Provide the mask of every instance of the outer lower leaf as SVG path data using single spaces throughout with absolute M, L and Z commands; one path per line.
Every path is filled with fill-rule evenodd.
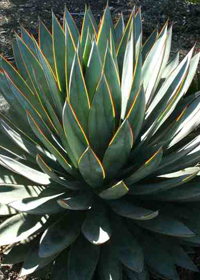
M 21 153 L 21 152 L 20 148 L 15 146 L 13 149 L 13 143 L 10 139 L 6 137 L 4 139 L 4 134 L 2 138 L 2 141 L 4 146 L 0 146 L 0 150 L 1 154 L 0 155 L 4 158 L 10 158 L 11 160 L 15 160 L 23 163 L 25 162 L 28 166 L 35 167 L 34 162 L 28 162 L 29 159 L 27 158 L 25 154 Z M 6 164 L 1 161 L 0 161 L 2 166 L 5 166 L 9 169 L 13 171 L 15 171 L 7 166 L 9 165 L 6 166 Z M 7 140 L 5 144 L 4 140 Z
M 7 117 L 0 113 L 1 124 L 0 124 L 2 128 L 4 133 L 9 136 L 12 141 L 12 145 L 13 143 L 13 141 L 22 149 L 29 154 L 35 158 L 35 157 L 38 152 L 44 153 L 48 154 L 46 153 L 48 152 L 41 148 L 40 144 L 34 141 L 30 135 L 28 135 L 23 131 L 18 128 L 14 123 L 10 122 L 10 121 Z M 2 145 L 4 145 L 4 141 L 2 141 Z
M 24 80 L 31 89 L 34 90 L 33 87 L 32 83 L 29 77 L 28 77 L 26 68 L 22 59 L 20 50 L 16 40 L 15 39 L 12 43 L 12 47 L 15 61 L 17 68 L 17 69 L 22 77 L 23 77 Z
M 88 147 L 81 156 L 78 163 L 78 167 L 80 172 L 84 179 L 90 187 L 95 188 L 102 186 L 104 178 L 105 178 L 105 172 L 103 168 L 102 164 L 98 158 L 90 147 Z
M 33 240 L 29 239 L 22 241 L 17 245 L 12 248 L 11 249 L 8 253 L 5 253 L 3 261 L 4 264 L 14 264 L 23 262 L 26 258 L 27 256 L 27 252 L 33 248 L 34 245 L 35 247 L 35 240 Z
M 59 206 L 57 202 L 57 198 L 61 197 L 65 193 L 59 193 L 54 195 L 42 197 L 34 197 L 22 198 L 24 199 L 14 201 L 9 204 L 9 206 L 22 213 L 24 212 L 28 214 L 38 215 L 49 214 L 53 214 L 63 212 L 63 208 Z
M 122 280 L 122 266 L 116 254 L 116 250 L 114 248 L 111 243 L 107 242 L 101 249 L 100 256 L 98 264 L 98 273 L 100 277 L 100 279 L 107 280 Z
M 41 84 L 39 82 L 36 73 L 34 73 L 34 77 L 35 81 L 37 84 L 39 89 L 38 96 L 38 97 L 41 101 L 43 103 L 44 109 L 45 110 L 48 112 L 50 120 L 51 120 L 51 125 L 52 125 L 54 130 L 55 130 L 56 135 L 59 135 L 60 139 L 60 146 L 63 145 L 63 147 L 67 152 L 67 159 L 73 163 L 74 165 L 75 161 L 70 148 L 67 140 L 64 134 L 63 127 L 61 121 L 62 117 L 62 104 L 59 104 L 63 102 L 64 101 L 59 100 L 59 96 L 58 95 L 62 94 L 56 90 L 57 93 L 54 95 L 58 96 L 54 98 L 54 100 L 57 99 L 57 101 L 53 102 L 54 103 L 58 105 L 57 107 L 60 107 L 60 109 L 56 109 L 54 105 L 54 107 L 52 107 L 52 102 L 48 99 L 50 98 L 44 94 L 46 93 L 44 92 Z M 56 86 L 57 87 L 58 86 L 54 84 L 54 86 Z M 60 120 L 59 118 L 60 116 Z
M 26 97 L 23 92 L 21 92 L 19 88 L 15 85 L 7 74 L 6 73 L 6 77 L 11 90 L 12 90 L 13 93 L 22 105 L 24 108 L 24 110 L 28 110 L 34 117 L 35 121 L 37 121 L 40 127 L 43 131 L 47 138 L 51 139 L 50 141 L 54 143 L 55 147 L 56 145 L 59 150 L 60 148 L 55 140 L 54 138 L 53 140 L 51 129 L 52 127 L 50 122 L 48 127 L 47 125 L 44 121 L 44 120 L 39 113 L 37 109 L 33 105 L 31 102 L 31 98 L 29 101 L 29 98 Z M 43 113 L 43 117 L 45 117 Z M 30 135 L 32 135 L 31 133 Z
M 0 216 L 9 216 L 15 214 L 19 213 L 18 212 L 12 208 L 5 204 L 0 203 Z
M 195 235 L 186 225 L 174 218 L 160 214 L 157 217 L 151 220 L 145 221 L 136 221 L 140 226 L 145 228 L 151 231 L 159 233 L 166 235 L 180 237 L 192 237 Z
M 124 267 L 125 272 L 128 277 L 128 279 L 133 280 L 149 280 L 150 278 L 147 268 L 143 268 L 145 269 L 140 273 L 134 272 L 136 271 L 131 270 L 126 267 Z
M 167 278 L 174 280 L 178 280 L 179 279 L 178 274 L 175 268 L 172 257 L 170 255 L 161 245 L 157 240 L 148 235 L 143 235 L 143 241 L 144 239 L 143 243 L 141 238 L 141 244 L 143 248 L 144 251 L 145 261 L 150 270 L 158 276 L 164 277 Z
M 44 189 L 44 187 L 40 186 L 32 186 L 32 182 L 18 174 L 16 174 L 9 170 L 1 166 L 0 165 L 0 170 L 1 174 L 0 179 L 0 183 L 2 187 L 0 189 L 0 203 L 4 203 L 7 204 L 13 201 L 18 199 L 27 197 L 36 196 L 40 194 Z M 6 191 L 5 193 L 5 189 L 6 187 Z
M 47 95 L 52 103 L 53 101 L 52 97 L 53 96 L 49 95 L 50 87 L 44 71 L 37 57 L 28 47 L 23 41 L 20 37 L 17 37 L 17 41 L 21 54 L 23 57 L 23 61 L 27 71 L 27 75 L 31 81 L 32 85 L 33 92 L 29 93 L 28 91 L 24 91 L 20 84 L 18 90 L 20 90 L 25 97 L 33 107 L 37 108 L 37 110 L 41 115 L 47 124 L 51 127 L 51 123 L 49 119 L 49 117 L 43 105 L 37 95 L 40 90 L 38 87 L 38 83 L 42 86 L 44 93 L 45 91 L 46 97 Z M 35 72 L 37 72 L 37 83 L 35 80 Z M 52 72 L 51 68 L 49 71 Z M 14 83 L 15 85 L 15 81 L 14 79 Z M 18 86 L 16 83 L 16 87 Z M 22 106 L 24 106 L 23 104 L 22 102 Z M 37 45 L 36 41 L 35 42 Z
M 101 203 L 95 202 L 91 209 L 87 211 L 86 217 L 83 223 L 82 227 L 82 231 L 84 235 L 87 239 L 89 241 L 94 245 L 98 245 L 102 244 L 106 242 L 110 239 L 112 231 L 109 220 L 107 210 L 103 204 Z
M 44 267 L 53 261 L 57 256 L 58 255 L 54 255 L 46 258 L 40 258 L 38 253 L 39 245 L 40 244 L 36 244 L 27 254 L 27 256 L 23 264 L 20 272 L 20 276 L 24 276 L 32 273 L 35 272 L 40 269 Z
M 186 269 L 196 272 L 199 272 L 199 269 L 197 267 L 190 258 L 182 247 L 177 245 L 178 246 L 174 245 L 176 246 L 168 246 L 169 253 L 170 253 L 175 264 Z
M 58 88 L 59 82 L 60 81 L 57 81 L 55 76 L 47 60 L 41 51 L 37 43 L 35 41 L 35 47 L 37 56 L 41 65 L 43 69 L 47 84 L 48 84 L 49 92 L 50 93 L 46 96 L 48 97 L 51 96 L 53 101 L 53 102 L 52 106 L 54 107 L 57 114 L 60 120 L 61 120 L 62 116 L 62 110 L 64 103 L 65 99 L 63 95 Z
M 62 153 L 51 143 L 50 139 L 48 139 L 44 132 L 39 125 L 34 119 L 32 115 L 28 112 L 28 117 L 31 128 L 41 141 L 52 154 L 53 154 L 60 164 L 67 172 L 68 173 L 73 176 L 74 174 L 74 172 L 72 168 L 69 164 L 65 157 L 64 156 L 63 157 L 64 153 L 60 154 Z M 52 135 L 51 136 L 52 138 Z
M 12 108 L 13 112 L 15 109 L 15 114 L 18 114 L 18 119 L 22 120 L 21 123 L 22 125 L 22 122 L 26 124 L 27 124 L 27 120 L 25 119 L 24 121 L 24 111 L 23 107 L 15 96 L 16 95 L 9 94 L 9 95 L 6 93 L 10 91 L 10 88 L 5 75 L 3 72 L 0 72 L 0 77 L 1 89 L 1 93 L 5 99 Z M 16 120 L 12 121 L 16 123 Z M 30 129 L 29 127 L 29 131 L 31 131 Z M 0 58 L 1 60 L 1 56 Z
M 116 253 L 121 263 L 130 269 L 135 271 L 139 273 L 143 271 L 144 265 L 144 258 L 142 249 L 137 240 L 129 231 L 125 225 L 124 225 L 120 220 L 115 222 L 114 228 L 113 237 L 111 241 L 116 251 Z
M 83 217 L 82 213 L 74 212 L 70 212 L 64 215 L 57 221 L 48 228 L 43 234 L 40 240 L 39 252 L 39 256 L 43 258 L 49 257 L 60 252 L 71 245 L 77 238 L 81 230 L 81 225 L 83 221 Z
M 131 149 L 133 145 L 134 137 L 128 120 L 125 120 L 121 125 L 111 140 L 107 149 L 105 152 L 103 159 L 103 165 L 105 169 L 106 173 L 106 178 L 111 178 L 118 173 L 120 169 L 126 162 L 130 154 Z
M 35 169 L 29 167 L 24 164 L 23 164 L 16 160 L 13 160 L 12 158 L 2 155 L 0 155 L 0 162 L 8 168 L 13 171 L 31 180 L 32 181 L 42 185 L 47 185 L 50 183 L 48 175 Z
M 31 274 L 32 277 L 41 279 L 46 277 L 51 269 L 55 260 L 55 259 L 51 260 L 50 261 L 48 264 L 41 268 L 38 269 L 40 270 L 37 270 Z
M 33 102 L 32 98 L 36 99 L 35 98 L 33 95 L 31 99 L 28 95 L 28 97 L 18 88 L 16 84 L 13 83 L 10 76 L 7 76 L 9 75 L 5 73 L 5 76 L 6 78 L 11 91 L 18 100 L 22 106 L 25 111 L 27 110 L 31 112 L 36 120 L 37 120 L 44 131 L 44 132 L 48 134 L 52 128 L 52 125 L 48 118 L 45 111 L 44 110 L 42 114 L 41 115 L 39 110 L 38 110 L 40 107 L 41 106 L 34 102 Z M 48 127 L 47 125 L 48 123 Z
M 115 126 L 115 110 L 113 104 L 113 99 L 111 93 L 104 75 L 102 75 L 101 79 L 97 88 L 92 104 L 89 115 L 88 124 L 89 137 L 91 146 L 96 154 L 101 158 L 105 151 L 108 145 L 112 138 L 114 132 Z
M 68 276 L 68 249 L 66 249 L 57 257 L 53 266 L 51 277 L 50 279 L 53 280 L 67 280 Z
M 99 256 L 100 248 L 99 246 L 95 246 L 85 239 L 84 237 L 80 236 L 72 246 L 69 257 L 69 264 L 68 268 L 69 274 L 68 273 L 69 280 L 90 280 L 92 277 L 96 268 L 98 261 Z
M 88 141 L 86 137 L 85 133 L 79 122 L 71 105 L 67 102 L 66 101 L 63 111 L 63 119 L 64 131 L 70 147 L 76 161 L 76 165 L 78 165 L 78 161 L 80 157 L 88 146 Z
M 45 119 L 45 121 L 47 121 L 46 117 L 43 112 L 40 105 L 39 101 L 34 94 L 34 93 L 23 78 L 22 78 L 17 70 L 8 62 L 4 59 L 2 59 L 2 67 L 6 74 L 6 76 L 8 83 L 8 88 L 9 86 L 13 90 L 12 83 L 18 91 L 22 93 L 25 99 L 28 99 L 32 106 L 33 107 L 37 108 L 37 110 Z M 29 75 L 32 74 L 32 67 L 30 67 L 30 64 L 35 67 L 40 75 L 38 73 L 38 75 L 43 82 L 44 84 L 45 79 L 44 74 L 35 57 L 30 51 L 25 44 L 20 38 L 17 38 L 18 47 L 19 47 L 21 53 L 23 54 L 24 58 L 23 63 L 26 57 L 26 61 L 29 60 L 29 73 L 25 75 L 30 78 Z M 24 108 L 24 104 L 17 98 L 23 108 Z M 11 98 L 8 97 L 8 102 Z M 13 91 L 13 93 L 15 97 L 17 97 L 14 93 Z M 8 79 L 9 76 L 9 81 Z M 32 84 L 32 79 L 31 82 Z
M 48 220 L 48 216 L 36 216 L 28 215 L 18 214 L 14 216 L 10 218 L 9 218 L 0 225 L 0 244 L 1 246 L 18 242 L 27 238 L 31 235 L 37 232 L 43 228 Z
M 99 196 L 104 199 L 108 200 L 117 199 L 127 194 L 129 190 L 126 185 L 125 185 L 123 181 L 121 181 L 119 182 L 99 193 Z

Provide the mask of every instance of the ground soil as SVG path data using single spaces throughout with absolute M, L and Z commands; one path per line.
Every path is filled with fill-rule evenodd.
M 193 4 L 183 0 L 109 0 L 109 5 L 112 13 L 115 19 L 123 11 L 126 20 L 134 5 L 141 6 L 142 11 L 144 34 L 143 34 L 146 39 L 157 26 L 159 30 L 166 20 L 169 20 L 169 24 L 173 24 L 173 38 L 172 53 L 176 53 L 179 49 L 182 57 L 187 53 L 192 46 L 196 43 L 196 51 L 200 50 L 200 4 Z M 82 22 L 85 5 L 90 5 L 95 17 L 98 21 L 108 0 L 25 0 L 0 0 L 0 52 L 9 59 L 13 60 L 11 43 L 16 33 L 20 33 L 20 26 L 22 25 L 26 28 L 37 38 L 38 31 L 38 15 L 51 29 L 51 17 L 52 9 L 61 21 L 65 4 L 73 15 L 75 20 L 80 28 Z M 18 275 L 19 266 L 3 266 L 0 271 L 0 280 L 21 280 L 25 278 L 19 278 Z M 193 273 L 180 270 L 180 276 L 181 280 L 194 280 L 200 276 Z M 196 255 L 195 259 L 198 261 L 200 257 Z M 0 106 L 6 104 L 2 101 Z M 28 280 L 37 278 L 26 278 Z

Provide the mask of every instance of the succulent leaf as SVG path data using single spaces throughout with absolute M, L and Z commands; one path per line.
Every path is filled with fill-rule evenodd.
M 88 121 L 88 127 L 89 137 L 91 144 L 91 146 L 99 157 L 101 158 L 105 151 L 114 133 L 115 127 L 115 109 L 113 103 L 112 93 L 111 93 L 106 79 L 104 75 L 102 75 L 98 85 L 94 96 L 89 114 Z
M 82 228 L 82 232 L 85 237 L 89 241 L 93 244 L 98 245 L 102 244 L 106 242 L 110 239 L 112 232 L 111 226 L 107 215 L 107 210 L 103 204 L 96 202 L 98 203 L 95 202 L 93 207 L 87 212 L 85 220 L 83 223 Z
M 101 186 L 105 177 L 105 172 L 102 164 L 99 159 L 90 147 L 88 147 L 81 156 L 79 160 L 79 168 L 80 172 L 87 183 L 87 184 L 93 188 L 96 188 Z
M 54 14 L 53 12 L 52 14 L 52 33 L 53 51 L 54 63 L 55 67 L 56 75 L 58 83 L 58 87 L 60 91 L 64 92 L 66 87 L 65 78 L 65 35 L 64 31 L 61 26 L 58 20 Z
M 108 242 L 104 245 L 103 245 L 101 250 L 99 259 L 98 268 L 98 272 L 101 279 L 109 280 L 112 279 L 118 280 L 122 280 L 123 273 L 122 270 L 122 266 L 116 254 L 116 251 L 114 247 Z
M 78 237 L 81 230 L 81 225 L 83 221 L 83 215 L 80 215 L 80 213 L 74 212 L 70 212 L 64 215 L 54 223 L 47 229 L 45 231 L 41 237 L 40 242 L 39 252 L 39 256 L 42 258 L 46 258 L 58 253 L 59 253 L 72 244 L 77 238 Z M 76 223 L 72 222 L 76 219 Z
M 35 216 L 24 214 L 17 214 L 12 217 L 9 218 L 0 225 L 0 231 L 1 229 L 0 236 L 0 242 L 1 246 L 6 245 L 9 243 L 15 243 L 23 240 L 43 229 L 44 229 L 45 225 L 48 221 L 49 218 L 48 215 L 39 216 Z
M 40 47 L 42 52 L 50 65 L 54 73 L 55 73 L 55 67 L 53 53 L 52 35 L 47 28 L 44 23 L 40 20 L 39 23 L 39 47 Z
M 88 241 L 82 236 L 80 236 L 72 246 L 69 256 L 69 275 L 68 273 L 69 280 L 80 280 L 78 279 L 86 280 L 90 280 L 93 275 L 98 262 L 99 257 L 100 247 L 99 246 L 95 246 Z M 87 252 L 87 255 L 84 253 Z
M 128 120 L 125 120 L 118 129 L 117 131 L 110 142 L 108 147 L 106 151 L 105 152 L 103 159 L 103 165 L 106 172 L 106 178 L 110 178 L 114 177 L 120 169 L 126 162 L 129 156 L 131 149 L 133 145 L 134 137 L 130 126 Z

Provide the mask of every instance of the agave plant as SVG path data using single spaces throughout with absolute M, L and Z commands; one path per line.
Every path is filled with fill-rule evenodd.
M 4 246 L 4 263 L 22 263 L 21 276 L 39 272 L 44 273 L 51 272 L 50 280 L 126 280 L 149 280 L 149 272 L 168 279 L 178 279 L 176 265 L 195 271 L 196 267 L 188 256 L 193 247 L 200 244 L 200 190 L 199 186 L 200 136 L 192 132 L 200 122 L 200 97 L 199 93 L 186 95 L 195 74 L 199 60 L 199 54 L 193 55 L 193 48 L 180 63 L 178 54 L 170 60 L 172 28 L 166 23 L 160 33 L 156 29 L 146 42 L 142 44 L 142 28 L 141 11 L 134 9 L 125 25 L 122 14 L 114 26 L 109 8 L 106 6 L 99 29 L 89 7 L 85 12 L 82 28 L 80 34 L 67 8 L 64 13 L 63 27 L 53 13 L 52 18 L 52 34 L 40 20 L 38 41 L 22 27 L 20 36 L 16 35 L 13 45 L 15 66 L 1 56 L 0 90 L 10 105 L 9 114 L 0 113 L 1 142 L 0 151 L 0 175 L 1 179 L 0 196 L 0 216 L 9 216 L 0 226 L 0 245 Z

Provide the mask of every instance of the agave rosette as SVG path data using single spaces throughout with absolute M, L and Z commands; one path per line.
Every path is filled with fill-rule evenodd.
M 199 180 L 200 136 L 189 133 L 199 125 L 200 113 L 200 97 L 198 93 L 185 96 L 195 74 L 199 60 L 199 54 L 193 55 L 193 48 L 180 63 L 178 54 L 169 60 L 172 35 L 172 28 L 166 23 L 159 34 L 156 29 L 146 42 L 142 45 L 142 23 L 140 10 L 132 12 L 126 25 L 122 14 L 114 26 L 112 21 L 109 7 L 106 8 L 98 28 L 90 9 L 86 9 L 81 32 L 79 32 L 69 12 L 65 10 L 62 27 L 53 13 L 52 17 L 52 34 L 40 20 L 38 42 L 22 27 L 21 36 L 17 36 L 13 43 L 15 66 L 11 65 L 5 58 L 1 57 L 0 90 L 10 105 L 9 114 L 0 113 L 1 122 L 0 171 L 1 182 L 0 193 L 0 215 L 10 215 L 0 226 L 0 245 L 9 245 L 5 253 L 4 263 L 22 263 L 21 276 L 32 273 L 41 275 L 51 270 L 51 280 L 88 280 L 93 279 L 110 280 L 133 279 L 148 280 L 150 272 L 169 279 L 178 279 L 176 265 L 196 271 L 196 267 L 187 255 L 193 246 L 200 244 L 200 207 L 198 202 L 200 198 Z

